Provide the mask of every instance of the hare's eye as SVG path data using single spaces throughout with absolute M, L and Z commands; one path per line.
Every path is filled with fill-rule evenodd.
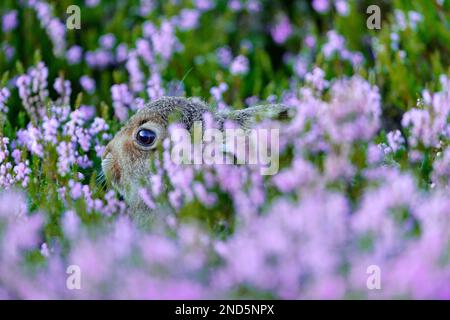
M 136 138 L 139 144 L 146 147 L 150 146 L 155 142 L 156 138 L 156 133 L 152 130 L 146 129 L 142 129 L 138 131 Z

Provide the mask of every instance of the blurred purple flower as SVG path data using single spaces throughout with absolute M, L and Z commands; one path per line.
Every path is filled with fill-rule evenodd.
M 270 31 L 273 39 L 275 43 L 279 44 L 283 44 L 291 35 L 293 30 L 290 22 L 288 17 L 284 15 L 279 19 L 279 20 L 276 25 L 272 27 Z
M 94 79 L 86 75 L 83 75 L 80 79 L 80 84 L 84 90 L 90 94 L 93 94 L 95 90 L 96 86 L 95 81 Z
M 6 12 L 2 17 L 2 31 L 4 32 L 8 32 L 13 30 L 17 27 L 18 23 L 17 18 L 17 10 L 13 10 Z
M 234 75 L 244 75 L 248 73 L 249 69 L 249 63 L 248 58 L 242 55 L 238 55 L 232 62 L 230 66 L 230 73 Z

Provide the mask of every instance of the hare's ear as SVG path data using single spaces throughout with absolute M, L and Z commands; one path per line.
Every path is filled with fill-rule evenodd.
M 272 119 L 276 118 L 281 120 L 282 119 L 286 119 L 288 116 L 289 107 L 285 105 L 279 104 L 267 104 L 265 105 L 259 105 L 240 110 L 232 110 L 234 111 L 220 113 L 217 115 L 218 121 L 221 125 L 227 120 L 231 120 L 236 122 L 240 127 L 247 129 L 251 127 L 255 123 L 261 120 L 270 118 Z

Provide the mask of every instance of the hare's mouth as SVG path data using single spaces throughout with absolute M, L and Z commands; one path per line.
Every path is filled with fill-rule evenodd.
M 113 154 L 110 153 L 106 154 L 102 160 L 102 170 L 104 174 L 105 178 L 107 182 L 112 184 L 115 187 L 117 187 L 120 181 L 121 174 L 117 164 L 114 160 L 112 155 Z

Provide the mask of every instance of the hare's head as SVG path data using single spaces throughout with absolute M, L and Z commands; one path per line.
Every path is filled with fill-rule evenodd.
M 123 195 L 130 206 L 135 206 L 141 202 L 138 195 L 138 191 L 142 183 L 149 182 L 150 164 L 158 147 L 167 135 L 167 128 L 172 115 L 178 116 L 179 121 L 189 130 L 195 121 L 201 120 L 204 113 L 209 111 L 207 106 L 199 100 L 189 99 L 178 97 L 165 97 L 150 103 L 133 115 L 107 146 L 102 157 L 102 168 L 107 180 Z

